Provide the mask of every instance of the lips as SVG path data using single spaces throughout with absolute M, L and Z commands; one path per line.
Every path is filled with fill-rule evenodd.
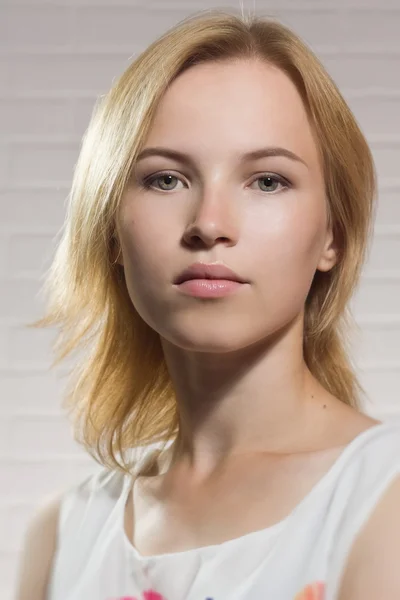
M 174 283 L 178 285 L 186 281 L 196 279 L 203 279 L 226 280 L 235 281 L 241 283 L 248 283 L 242 277 L 224 265 L 215 263 L 211 264 L 201 263 L 195 263 L 186 269 L 175 279 Z

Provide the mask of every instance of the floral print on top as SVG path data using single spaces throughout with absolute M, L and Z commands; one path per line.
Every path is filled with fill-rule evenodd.
M 294 600 L 324 600 L 325 594 L 325 585 L 322 581 L 318 581 L 310 584 L 307 584 L 305 588 L 295 596 Z M 143 592 L 141 599 L 133 596 L 124 596 L 116 598 L 110 598 L 106 600 L 167 600 L 164 596 L 153 590 L 149 590 Z M 204 600 L 215 600 L 212 598 L 208 597 Z
M 301 592 L 297 594 L 294 600 L 324 600 L 325 594 L 325 583 L 318 581 L 311 584 L 308 584 Z
M 153 590 L 146 590 L 148 591 L 144 591 L 141 598 L 137 598 L 136 596 L 124 596 L 113 598 L 109 598 L 106 600 L 166 600 L 166 598 L 157 592 Z

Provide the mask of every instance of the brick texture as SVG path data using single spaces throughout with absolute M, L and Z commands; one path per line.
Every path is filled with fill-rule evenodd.
M 3 0 L 0 9 L 0 286 L 0 598 L 12 600 L 22 537 L 34 507 L 46 494 L 76 481 L 98 467 L 75 442 L 60 406 L 64 382 L 61 369 L 49 373 L 50 347 L 54 332 L 25 329 L 25 322 L 40 316 L 39 279 L 52 257 L 55 236 L 63 222 L 66 198 L 81 139 L 96 97 L 105 92 L 134 56 L 169 27 L 192 12 L 225 5 L 274 16 L 293 27 L 314 48 L 338 84 L 370 141 L 379 177 L 379 205 L 373 246 L 360 286 L 351 304 L 360 328 L 353 345 L 359 375 L 368 395 L 368 413 L 382 420 L 400 418 L 400 220 L 400 0 L 299 0 L 267 1 L 159 0 Z

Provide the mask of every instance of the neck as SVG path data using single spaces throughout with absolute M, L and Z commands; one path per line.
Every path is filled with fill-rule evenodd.
M 302 345 L 293 334 L 275 338 L 274 343 L 264 343 L 237 352 L 220 354 L 184 352 L 180 349 L 163 343 L 167 363 L 177 397 L 180 422 L 179 434 L 171 449 L 172 463 L 184 462 L 196 470 L 204 472 L 213 470 L 218 464 L 232 456 L 258 452 L 280 453 L 293 451 L 307 444 L 325 416 L 323 407 L 330 395 L 313 377 L 303 359 Z

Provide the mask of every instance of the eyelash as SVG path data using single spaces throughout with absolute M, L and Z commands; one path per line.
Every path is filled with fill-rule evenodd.
M 276 181 L 282 185 L 284 191 L 291 187 L 291 183 L 286 179 L 276 174 L 266 172 L 260 175 L 252 181 L 252 183 L 262 179 L 269 178 Z M 152 183 L 158 179 L 169 175 L 176 178 L 180 180 L 178 176 L 169 171 L 165 171 L 150 176 L 144 179 L 140 184 L 146 189 L 151 189 Z M 167 190 L 157 189 L 158 192 L 166 193 L 173 190 Z M 274 194 L 281 190 L 275 190 L 272 192 L 263 192 L 270 195 Z

